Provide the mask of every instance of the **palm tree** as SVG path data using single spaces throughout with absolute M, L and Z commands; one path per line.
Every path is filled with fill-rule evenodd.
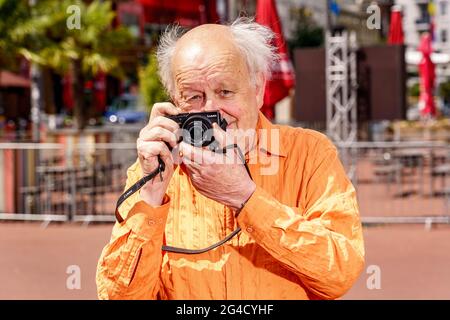
M 16 61 L 18 50 L 21 46 L 21 44 L 14 40 L 10 31 L 18 27 L 28 19 L 28 13 L 24 5 L 23 1 L 14 1 L 0 0 L 0 66 L 3 67 L 9 66 L 10 68 L 15 66 L 17 61 Z
M 47 66 L 60 73 L 71 72 L 73 76 L 74 110 L 74 124 L 77 129 L 84 129 L 87 107 L 84 97 L 84 79 L 89 76 L 93 76 L 100 72 L 121 76 L 122 72 L 119 61 L 121 50 L 133 44 L 133 39 L 127 29 L 122 27 L 112 28 L 112 24 L 115 14 L 111 7 L 111 2 L 95 0 L 88 4 L 78 0 L 64 0 L 60 1 L 48 0 L 40 0 L 33 6 L 27 6 L 28 16 L 22 23 L 14 25 L 8 32 L 13 43 L 19 44 L 16 51 L 29 60 L 41 66 Z M 68 19 L 71 15 L 67 8 L 74 6 L 78 9 L 80 22 L 79 28 L 68 28 Z

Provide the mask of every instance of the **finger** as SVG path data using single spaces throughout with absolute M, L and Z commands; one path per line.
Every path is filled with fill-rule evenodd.
M 232 159 L 227 158 L 226 154 L 213 152 L 206 148 L 197 148 L 183 142 L 179 146 L 183 157 L 188 159 L 198 164 L 205 165 L 219 164 L 223 164 L 232 163 Z
M 214 137 L 218 144 L 221 149 L 225 147 L 227 142 L 227 137 L 226 133 L 217 123 L 213 123 L 213 129 Z
M 145 174 L 152 172 L 157 168 L 157 164 L 156 157 L 160 156 L 164 163 L 168 166 L 173 164 L 172 154 L 167 147 L 163 142 L 151 141 L 147 141 L 139 144 L 138 149 L 138 155 L 142 165 L 142 169 Z
M 240 163 L 245 162 L 245 158 L 244 154 L 242 150 L 245 150 L 245 146 L 248 138 L 245 132 L 240 132 L 235 130 L 231 132 L 226 132 L 215 123 L 213 124 L 214 136 L 219 144 L 222 150 L 225 148 L 224 153 L 228 159 L 226 160 L 230 163 Z M 241 135 L 244 147 L 241 145 L 242 143 L 239 138 Z M 240 152 L 236 149 L 239 148 Z
M 153 119 L 158 116 L 171 115 L 176 115 L 180 113 L 179 109 L 175 107 L 172 103 L 168 102 L 163 102 L 159 103 L 155 103 L 152 108 L 151 115 L 150 119 Z
M 181 142 L 179 145 L 180 152 L 182 153 L 182 157 L 183 159 L 187 159 L 198 164 L 211 164 L 215 162 L 215 157 L 214 153 L 208 150 L 209 149 L 198 148 L 184 142 Z
M 225 132 L 218 124 L 214 123 L 213 125 L 214 135 L 215 139 L 216 139 L 219 146 L 219 150 L 216 150 L 216 155 L 217 161 L 223 161 L 220 163 L 225 163 L 229 164 L 236 163 L 236 151 L 234 145 L 237 144 L 236 137 Z
M 187 167 L 188 171 L 193 172 L 200 174 L 201 170 L 201 165 L 197 164 L 196 162 L 192 161 L 189 159 L 185 157 L 182 157 L 182 163 Z
M 179 145 L 177 145 L 171 150 L 173 162 L 174 165 L 178 165 L 182 163 L 182 154 L 180 150 L 179 149 Z
M 160 156 L 166 158 L 172 158 L 171 153 L 165 143 L 158 141 L 141 141 L 137 143 L 137 148 L 139 156 L 141 156 L 143 160 L 145 160 L 153 158 L 159 155 Z
M 152 128 L 142 132 L 138 139 L 138 143 L 144 141 L 160 141 L 167 142 L 172 148 L 176 146 L 177 144 L 177 135 L 174 133 L 164 128 L 160 127 L 155 127 L 153 128 Z
M 179 125 L 173 120 L 164 116 L 156 116 L 144 129 L 148 130 L 154 127 L 162 127 L 170 131 L 175 133 L 179 128 Z
M 165 164 L 167 169 L 168 166 L 173 166 L 174 164 L 173 156 L 166 144 L 161 144 L 161 150 L 160 155 L 161 159 Z

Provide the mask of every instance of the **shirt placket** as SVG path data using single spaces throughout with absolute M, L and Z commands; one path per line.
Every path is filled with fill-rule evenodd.
M 229 241 L 224 247 L 225 253 L 230 255 L 228 262 L 225 266 L 226 282 L 226 291 L 227 299 L 243 300 L 242 294 L 243 292 L 241 286 L 244 285 L 243 278 L 242 269 L 240 265 L 240 251 L 239 242 L 240 234 L 238 234 Z M 225 215 L 225 234 L 227 235 L 233 231 L 238 227 L 237 220 L 234 216 L 234 213 L 230 210 L 226 208 Z M 259 167 L 258 158 L 254 159 L 246 159 L 246 161 L 256 160 L 256 163 L 248 163 L 248 167 L 255 183 L 259 185 L 259 176 L 255 175 L 258 173 Z
M 239 263 L 239 252 L 233 248 L 238 248 L 238 235 L 234 237 L 223 246 L 224 248 L 225 254 L 229 255 L 228 261 L 225 265 L 225 273 L 226 299 L 233 299 L 238 300 L 242 299 L 240 285 L 241 281 Z M 235 218 L 234 220 L 233 212 L 227 208 L 225 211 L 225 236 L 229 234 L 237 228 L 237 222 Z

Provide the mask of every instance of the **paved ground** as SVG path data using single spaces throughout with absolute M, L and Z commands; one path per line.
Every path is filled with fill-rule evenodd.
M 427 231 L 422 226 L 416 225 L 403 226 L 377 227 L 365 228 L 364 232 L 366 251 L 366 269 L 357 282 L 344 298 L 349 299 L 450 299 L 450 226 L 440 227 Z M 366 283 L 373 284 L 371 276 L 375 268 L 370 266 L 379 266 L 381 273 L 381 289 L 369 289 Z
M 0 284 L 1 282 L 0 299 L 96 299 L 96 290 L 94 281 L 96 264 L 101 250 L 109 238 L 111 225 L 93 225 L 86 227 L 80 225 L 52 224 L 45 229 L 36 223 L 0 223 Z M 450 227 L 440 227 L 427 231 L 421 226 L 408 226 L 374 227 L 365 228 L 366 260 L 366 269 L 355 285 L 343 299 L 450 299 Z M 81 290 L 67 290 L 66 281 L 69 276 L 66 272 L 69 265 L 78 265 L 81 271 Z M 372 274 L 366 274 L 373 269 L 372 265 L 379 266 L 381 273 L 380 289 L 367 289 L 367 280 Z

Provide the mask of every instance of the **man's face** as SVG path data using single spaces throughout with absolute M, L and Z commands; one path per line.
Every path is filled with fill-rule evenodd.
M 215 110 L 219 110 L 223 117 L 227 120 L 229 129 L 255 129 L 259 111 L 262 105 L 264 80 L 262 76 L 258 76 L 257 84 L 252 83 L 248 68 L 243 57 L 232 41 L 228 31 L 222 26 L 208 25 L 211 27 L 204 26 L 194 29 L 181 38 L 178 42 L 172 62 L 172 74 L 174 75 L 175 91 L 172 95 L 176 106 L 180 108 L 182 112 L 199 112 Z

